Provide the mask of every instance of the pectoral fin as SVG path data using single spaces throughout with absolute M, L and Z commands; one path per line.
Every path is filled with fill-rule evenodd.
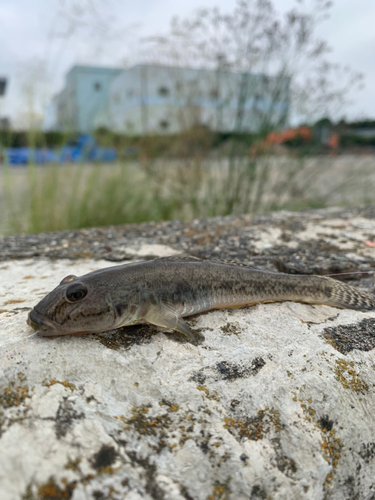
M 170 307 L 166 305 L 158 305 L 150 305 L 144 319 L 149 323 L 179 332 L 185 335 L 188 339 L 194 343 L 196 343 L 196 339 L 187 325 L 181 316 Z

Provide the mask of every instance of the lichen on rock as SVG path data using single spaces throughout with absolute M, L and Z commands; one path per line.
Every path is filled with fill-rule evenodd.
M 0 268 L 0 500 L 169 500 L 328 499 L 370 499 L 375 487 L 375 374 L 374 313 L 288 303 L 266 304 L 241 309 L 213 311 L 188 320 L 192 329 L 203 337 L 195 346 L 166 331 L 145 325 L 126 328 L 104 334 L 49 339 L 38 337 L 26 324 L 27 311 L 66 274 L 81 274 L 112 263 L 106 245 L 110 239 L 115 259 L 144 257 L 142 252 L 189 253 L 197 256 L 235 259 L 272 270 L 309 273 L 349 272 L 349 281 L 372 293 L 375 287 L 373 275 L 362 275 L 360 280 L 353 272 L 375 269 L 375 250 L 360 243 L 371 236 L 363 221 L 373 221 L 374 211 L 328 210 L 294 214 L 285 212 L 180 223 L 175 222 L 48 234 L 0 239 L 0 257 L 8 261 Z M 347 227 L 358 236 L 346 241 L 342 231 Z M 98 260 L 81 257 L 84 251 Z M 52 237 L 57 244 L 47 246 Z

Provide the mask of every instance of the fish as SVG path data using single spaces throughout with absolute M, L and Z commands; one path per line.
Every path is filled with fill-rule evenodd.
M 367 311 L 375 309 L 375 298 L 359 289 L 328 277 L 313 275 L 295 275 L 276 272 L 226 261 L 202 260 L 195 257 L 181 256 L 158 258 L 151 261 L 131 263 L 97 270 L 79 277 L 72 275 L 67 276 L 30 311 L 27 322 L 39 335 L 47 337 L 105 332 L 125 326 L 145 323 L 180 332 L 193 342 L 195 338 L 183 318 L 215 309 L 234 308 L 262 303 L 285 301 L 303 302 L 309 304 L 324 304 L 336 307 Z

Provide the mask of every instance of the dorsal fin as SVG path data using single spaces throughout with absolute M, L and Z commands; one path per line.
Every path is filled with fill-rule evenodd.
M 215 263 L 229 265 L 239 267 L 247 267 L 251 268 L 256 267 L 242 262 L 235 261 L 227 259 L 220 259 L 212 258 L 214 259 L 209 259 L 210 262 L 214 262 Z
M 243 267 L 248 269 L 252 269 L 257 271 L 261 271 L 265 273 L 278 274 L 280 274 L 276 271 L 271 270 L 258 267 L 251 264 L 244 263 L 236 261 L 228 260 L 223 259 L 223 260 L 212 258 L 214 259 L 209 259 L 209 262 L 212 262 L 220 264 L 229 265 L 236 267 Z
M 163 257 L 155 259 L 156 260 L 166 262 L 189 262 L 196 263 L 200 262 L 202 263 L 207 262 L 211 262 L 216 264 L 229 265 L 237 267 L 243 267 L 255 269 L 259 269 L 258 267 L 248 264 L 236 261 L 231 260 L 211 258 L 212 259 L 202 259 L 195 257 L 187 255 L 181 255 L 179 256 L 175 256 Z M 266 271 L 268 270 L 263 270 Z M 268 271 L 271 272 L 273 271 Z
M 192 256 L 186 255 L 182 255 L 178 256 L 175 256 L 163 257 L 155 259 L 155 260 L 167 262 L 203 262 L 203 260 Z

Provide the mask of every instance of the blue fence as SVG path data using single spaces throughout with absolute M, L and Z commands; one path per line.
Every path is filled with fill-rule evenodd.
M 9 148 L 4 149 L 2 155 L 1 159 L 3 163 L 11 165 L 26 165 L 30 163 L 42 164 L 51 163 L 72 163 L 96 161 L 105 162 L 111 162 L 116 160 L 118 156 L 116 149 L 103 147 L 98 146 L 94 138 L 88 135 L 81 135 L 74 141 L 70 141 L 60 149 L 56 150 L 48 148 L 31 148 L 27 147 Z

